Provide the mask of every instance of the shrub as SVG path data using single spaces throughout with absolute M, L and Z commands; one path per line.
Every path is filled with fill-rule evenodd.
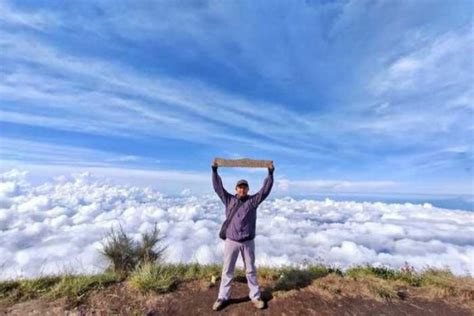
M 120 275 L 126 275 L 138 267 L 146 263 L 152 263 L 161 260 L 166 246 L 156 249 L 158 243 L 164 238 L 159 236 L 159 230 L 155 222 L 154 229 L 150 232 L 146 232 L 142 234 L 141 242 L 136 242 L 125 233 L 121 225 L 119 226 L 119 230 L 116 230 L 112 227 L 106 238 L 105 242 L 102 243 L 103 248 L 99 251 L 111 262 L 109 268 Z
M 138 264 L 139 265 L 143 264 L 148 262 L 151 263 L 161 260 L 163 256 L 163 253 L 167 247 L 163 247 L 159 249 L 156 249 L 156 245 L 164 238 L 159 236 L 159 230 L 157 227 L 156 222 L 153 229 L 151 232 L 146 232 L 142 234 L 141 242 L 137 244 L 136 253 Z

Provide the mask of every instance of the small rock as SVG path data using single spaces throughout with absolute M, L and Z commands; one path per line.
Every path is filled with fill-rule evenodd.
M 406 300 L 404 299 L 408 298 L 408 292 L 404 290 L 398 290 L 397 293 L 398 297 L 402 300 Z

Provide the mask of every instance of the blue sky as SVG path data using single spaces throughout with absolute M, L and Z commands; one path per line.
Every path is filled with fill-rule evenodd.
M 67 1 L 0 1 L 0 129 L 1 169 L 21 168 L 41 177 L 87 171 L 125 181 L 155 186 L 168 192 L 178 192 L 185 188 L 198 192 L 210 192 L 210 164 L 213 157 L 274 159 L 276 167 L 277 192 L 285 194 L 329 192 L 358 193 L 450 194 L 473 195 L 473 54 L 472 3 L 468 1 L 260 1 Z M 238 178 L 248 177 L 258 189 L 265 170 L 222 169 L 227 187 Z

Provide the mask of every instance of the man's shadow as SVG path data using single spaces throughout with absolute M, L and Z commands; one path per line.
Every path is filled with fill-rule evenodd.
M 267 309 L 268 307 L 268 302 L 272 300 L 273 298 L 272 291 L 270 287 L 264 287 L 261 291 L 260 298 L 264 301 L 265 305 L 263 309 L 261 310 Z M 251 301 L 247 294 L 246 296 L 239 297 L 235 298 L 230 298 L 225 305 L 221 310 L 226 308 L 231 305 L 236 304 L 242 303 Z M 248 279 L 244 276 L 236 276 L 233 278 L 233 282 L 245 283 L 246 285 Z

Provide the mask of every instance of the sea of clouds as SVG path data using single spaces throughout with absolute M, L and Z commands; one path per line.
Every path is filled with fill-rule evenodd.
M 0 175 L 0 279 L 26 277 L 67 272 L 99 272 L 107 266 L 98 251 L 107 232 L 120 224 L 128 234 L 138 239 L 141 233 L 151 229 L 156 221 L 168 247 L 165 253 L 168 262 L 222 263 L 223 241 L 218 238 L 218 232 L 224 217 L 223 205 L 215 194 L 195 195 L 185 189 L 180 196 L 165 195 L 149 187 L 126 186 L 115 184 L 108 179 L 97 178 L 88 173 L 60 176 L 38 186 L 30 183 L 26 172 L 14 169 Z M 344 268 L 357 264 L 385 265 L 397 268 L 407 263 L 418 269 L 429 267 L 448 267 L 456 274 L 474 276 L 474 212 L 441 209 L 428 204 L 390 204 L 378 202 L 366 202 L 296 199 L 290 197 L 274 198 L 270 196 L 258 209 L 256 248 L 256 265 L 299 265 L 311 262 L 320 262 Z M 243 267 L 242 258 L 238 259 L 237 266 Z

